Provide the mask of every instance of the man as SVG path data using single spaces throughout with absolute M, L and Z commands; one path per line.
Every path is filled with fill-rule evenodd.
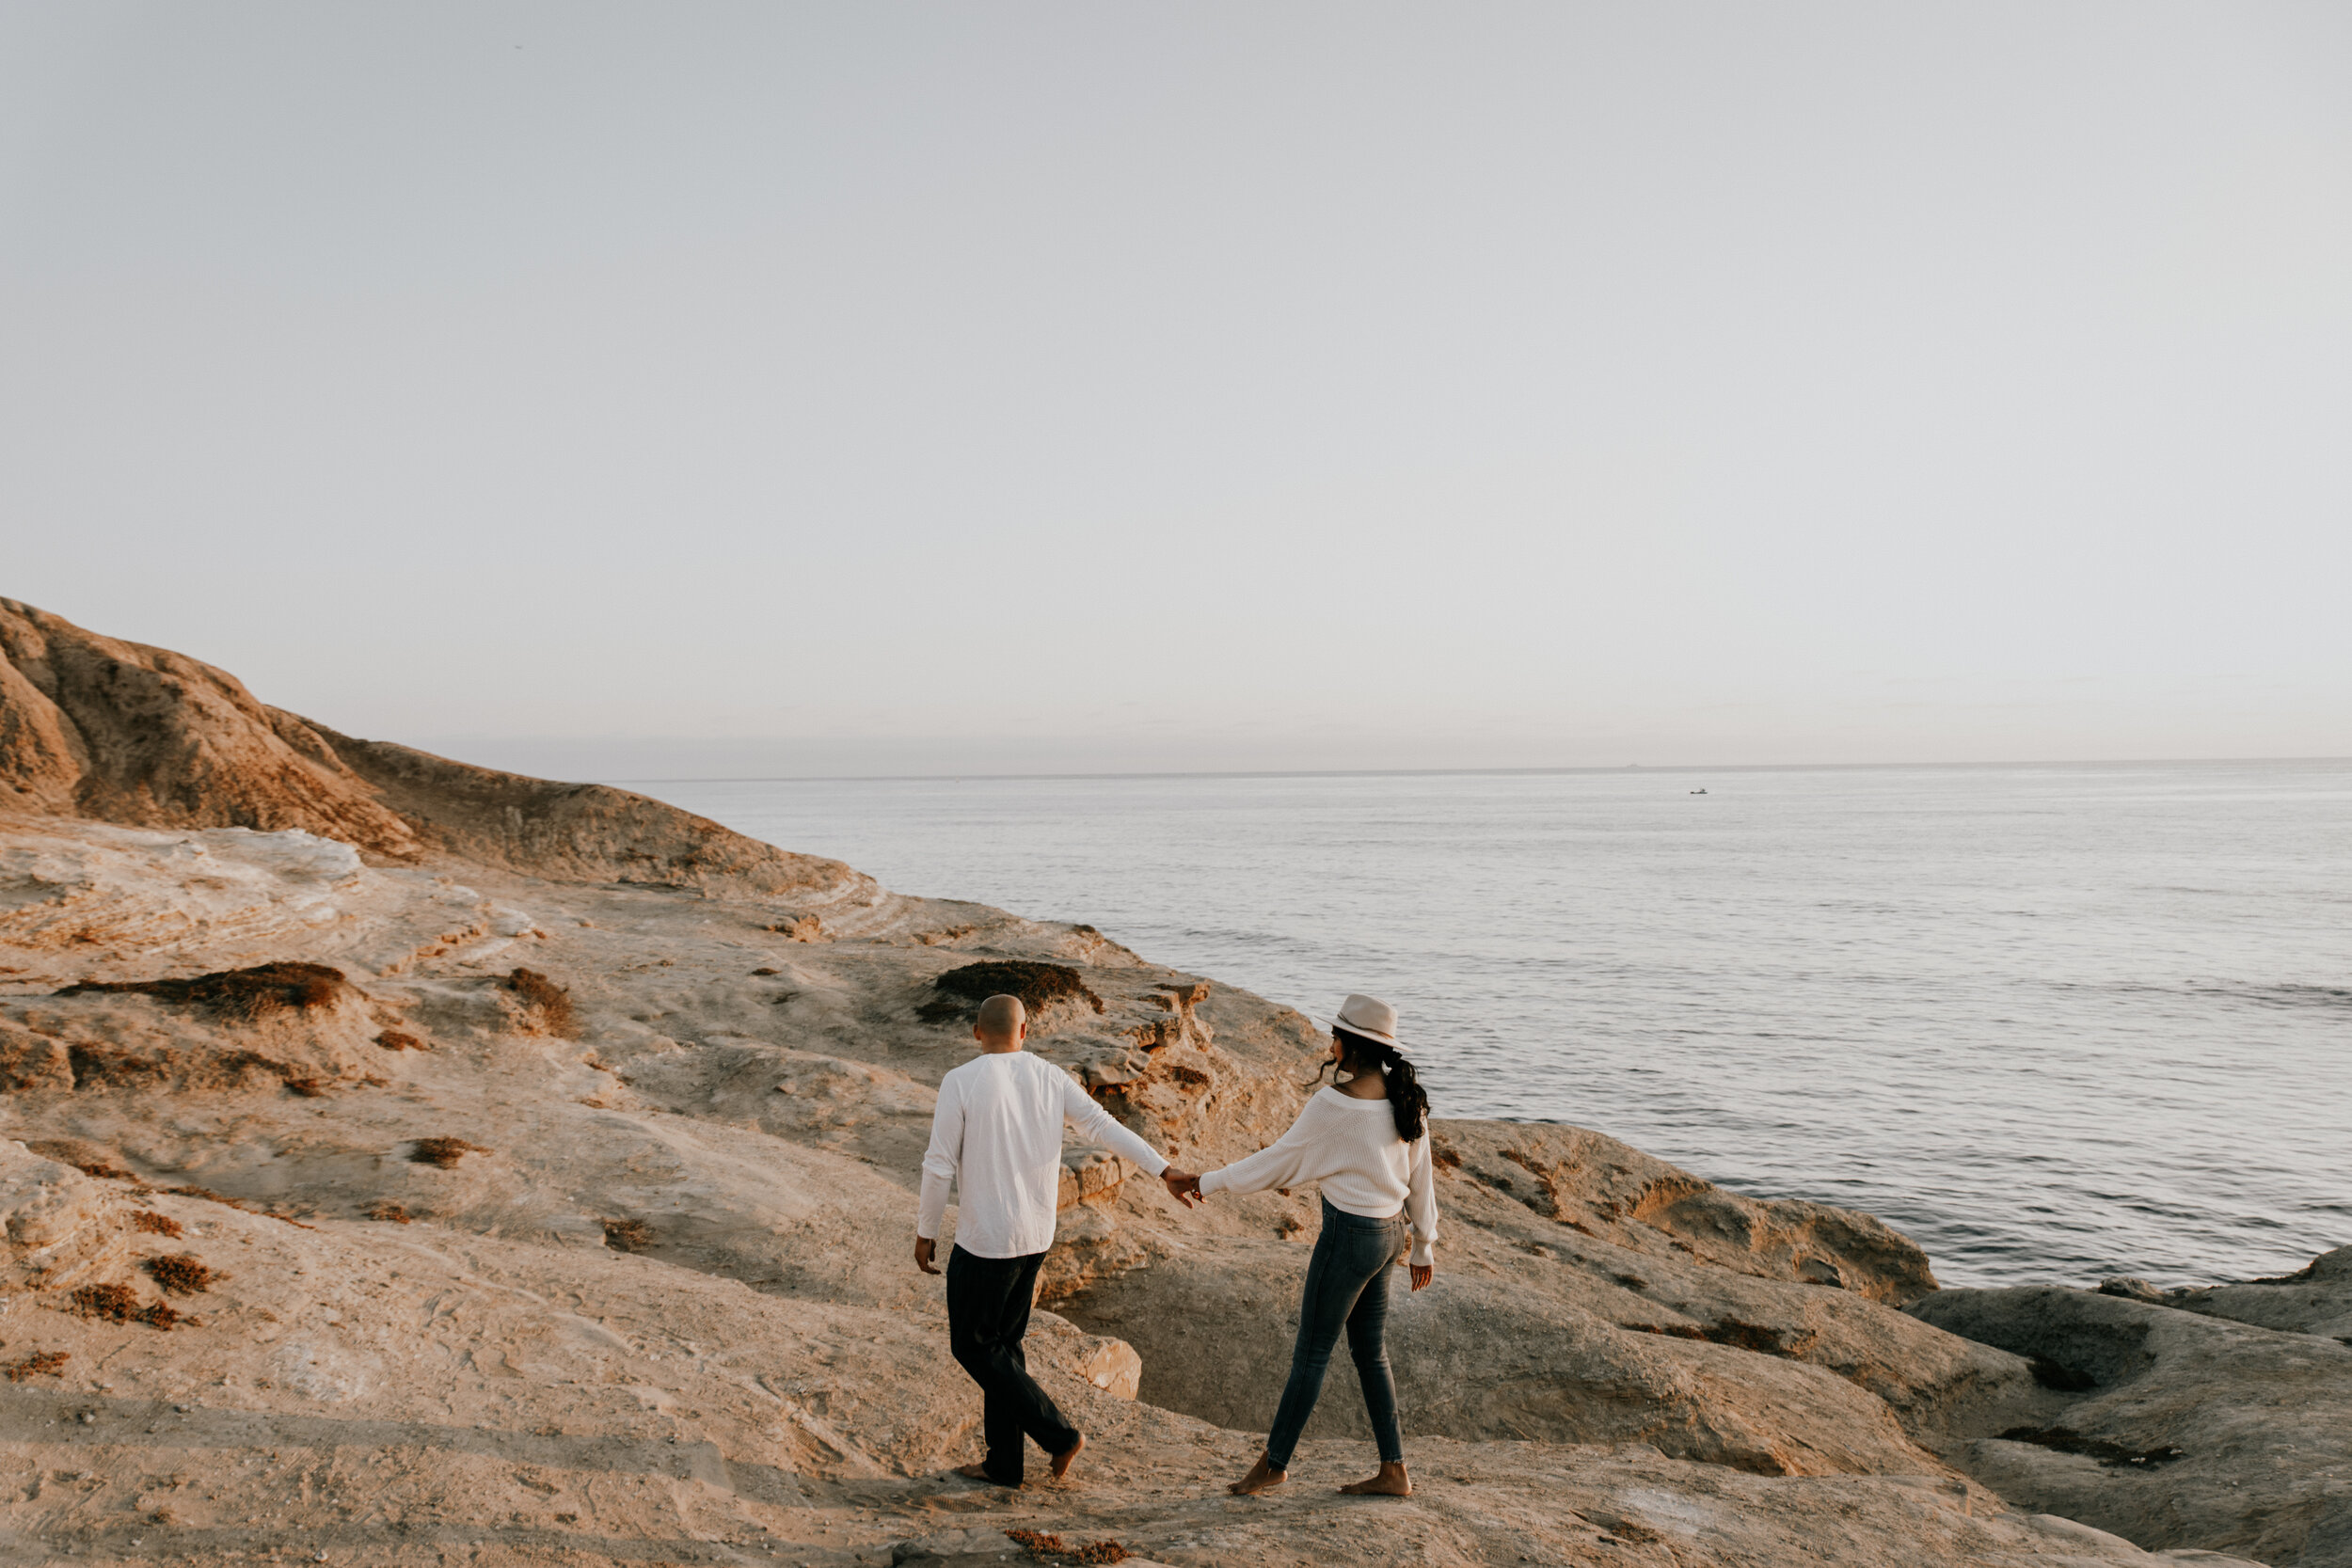
M 983 1053 L 946 1073 L 940 1086 L 931 1138 L 923 1164 L 915 1245 L 916 1266 L 935 1275 L 934 1250 L 951 1180 L 961 1184 L 957 1235 L 945 1270 L 952 1354 L 983 1390 L 986 1458 L 955 1473 L 1015 1488 L 1024 1481 L 1025 1433 L 1050 1455 L 1054 1476 L 1065 1476 L 1086 1441 L 1028 1373 L 1022 1347 L 1041 1263 L 1055 1235 L 1064 1120 L 1165 1181 L 1172 1195 L 1190 1207 L 1193 1174 L 1173 1168 L 1145 1142 L 1111 1117 L 1066 1071 L 1025 1051 L 1026 1012 L 1017 997 L 997 994 L 982 1004 L 974 1032 Z

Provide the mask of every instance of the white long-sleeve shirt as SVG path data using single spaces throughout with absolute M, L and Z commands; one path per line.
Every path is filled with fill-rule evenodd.
M 1411 1263 L 1422 1265 L 1433 1263 L 1437 1221 L 1428 1133 L 1409 1143 L 1399 1137 L 1389 1101 L 1359 1099 L 1327 1085 L 1310 1099 L 1291 1129 L 1274 1144 L 1256 1154 L 1200 1177 L 1202 1195 L 1223 1190 L 1239 1194 L 1320 1183 L 1324 1198 L 1346 1213 L 1384 1219 L 1404 1210 L 1412 1234 Z
M 1086 1135 L 1156 1176 L 1167 1168 L 1167 1161 L 1095 1102 L 1068 1072 L 1025 1051 L 983 1053 L 946 1074 L 939 1088 L 930 1142 L 923 1163 L 916 1235 L 936 1240 L 952 1180 L 961 1187 L 955 1245 L 980 1258 L 1011 1258 L 1047 1251 L 1055 1236 L 1064 1120 L 1072 1121 Z

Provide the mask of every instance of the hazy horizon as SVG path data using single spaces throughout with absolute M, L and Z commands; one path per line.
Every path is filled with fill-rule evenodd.
M 441 746 L 405 742 L 464 762 L 547 778 L 633 787 L 676 784 L 898 782 L 967 778 L 1082 780 L 1209 778 L 1551 775 L 1601 774 L 1634 771 L 1682 774 L 1865 770 L 2074 769 L 2254 766 L 2334 766 L 2352 761 L 2352 756 L 2026 757 L 1975 760 L 1712 762 L 1705 760 L 1572 765 L 1440 765 L 1422 767 L 1206 767 L 1094 768 L 1020 766 L 1021 759 L 1000 755 L 998 766 L 912 767 L 897 772 L 785 771 L 642 773 L 581 765 L 615 759 L 707 758 L 710 753 L 684 741 L 664 746 L 660 741 L 534 743 L 511 737 L 477 737 Z M 906 747 L 910 754 L 932 757 L 942 749 L 916 740 Z
M 2352 746 L 2352 11 L 2328 5 L 1075 7 L 444 5 L 368 8 L 0 5 L 0 590 L 112 636 L 175 648 L 233 671 L 262 699 L 341 729 L 556 777 L 637 778 L 1992 763 L 2344 756 Z

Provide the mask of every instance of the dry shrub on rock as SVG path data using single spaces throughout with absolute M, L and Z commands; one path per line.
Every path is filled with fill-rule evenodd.
M 411 1163 L 428 1164 L 444 1169 L 455 1166 L 466 1154 L 471 1152 L 492 1152 L 487 1148 L 455 1137 L 437 1136 L 414 1140 L 409 1158 Z
M 181 1322 L 199 1326 L 198 1322 L 161 1301 L 142 1306 L 131 1288 L 115 1282 L 80 1287 L 71 1294 L 72 1310 L 81 1316 L 120 1323 L 141 1323 L 166 1332 Z
M 179 1222 L 167 1215 L 148 1209 L 134 1212 L 133 1223 L 135 1229 L 177 1239 L 183 1234 L 183 1228 Z
M 0 1027 L 0 1093 L 44 1089 L 72 1089 L 74 1085 L 72 1069 L 67 1049 L 61 1040 Z
M 653 1228 L 641 1220 L 626 1218 L 608 1218 L 600 1221 L 608 1244 L 622 1251 L 636 1252 L 650 1246 L 657 1240 Z
M 281 1011 L 310 1009 L 331 1006 L 351 988 L 341 971 L 315 963 L 281 961 L 244 969 L 217 972 L 192 977 L 146 981 L 81 982 L 56 992 L 59 996 L 102 992 L 146 994 L 173 1005 L 200 1006 L 224 1019 L 250 1023 Z
M 1015 1528 L 1004 1530 L 1007 1536 L 1039 1560 L 1085 1565 L 1116 1564 L 1125 1560 L 1132 1554 L 1121 1544 L 1108 1539 L 1084 1544 L 1070 1544 L 1056 1534 Z
M 395 1030 L 386 1030 L 376 1035 L 374 1043 L 384 1049 L 391 1051 L 424 1051 L 430 1049 L 418 1037 L 405 1032 Z
M 211 1283 L 222 1276 L 191 1253 L 155 1257 L 146 1260 L 146 1269 L 162 1289 L 173 1294 L 190 1295 L 207 1291 Z
M 0 1368 L 10 1383 L 20 1383 L 34 1375 L 56 1375 L 70 1358 L 70 1353 L 58 1351 L 36 1353 Z
M 528 1017 L 537 1031 L 565 1038 L 577 1038 L 580 1023 L 567 990 L 541 973 L 518 966 L 501 983 L 521 1002 Z
M 413 1222 L 414 1217 L 402 1204 L 387 1200 L 378 1200 L 369 1206 L 365 1212 L 365 1217 L 371 1220 L 406 1225 Z
M 969 1013 L 972 1006 L 993 995 L 1009 994 L 1017 997 L 1032 1016 L 1063 999 L 1082 1002 L 1097 1013 L 1104 1012 L 1104 1001 L 1087 986 L 1077 971 L 1070 966 L 1021 960 L 983 960 L 946 971 L 933 979 L 933 987 L 942 996 L 918 1008 L 918 1015 L 928 1022 L 939 1022 Z

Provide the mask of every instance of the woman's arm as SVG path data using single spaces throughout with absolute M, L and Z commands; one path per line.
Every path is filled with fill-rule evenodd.
M 1298 1183 L 1314 1147 L 1320 1140 L 1321 1107 L 1311 1098 L 1291 1128 L 1274 1144 L 1253 1155 L 1200 1176 L 1199 1190 L 1203 1196 L 1218 1189 L 1243 1195 Z
M 1416 1288 L 1426 1281 L 1421 1278 L 1419 1271 L 1434 1266 L 1434 1243 L 1437 1232 L 1437 1215 L 1434 1193 L 1434 1178 L 1430 1141 L 1426 1132 L 1412 1145 L 1406 1212 L 1414 1241 L 1408 1259 L 1416 1273 Z

